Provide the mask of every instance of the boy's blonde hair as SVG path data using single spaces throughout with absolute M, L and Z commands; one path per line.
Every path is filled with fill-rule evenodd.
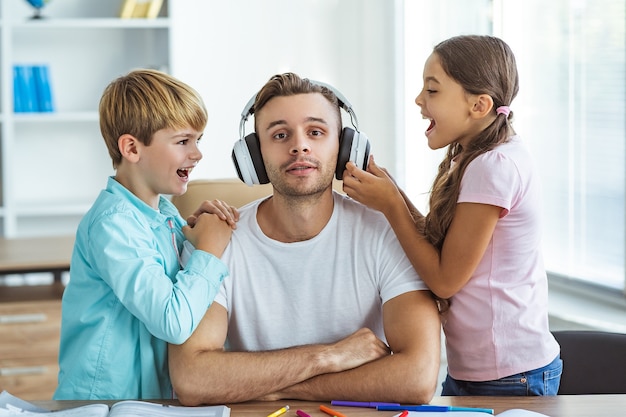
M 130 134 L 148 147 L 155 132 L 165 128 L 172 128 L 176 129 L 189 127 L 198 131 L 203 131 L 206 125 L 208 116 L 203 100 L 194 89 L 177 79 L 165 73 L 150 69 L 138 69 L 116 79 L 106 87 L 101 98 L 99 106 L 100 129 L 113 163 L 113 167 L 117 168 L 122 159 L 118 144 L 118 138 L 124 134 Z

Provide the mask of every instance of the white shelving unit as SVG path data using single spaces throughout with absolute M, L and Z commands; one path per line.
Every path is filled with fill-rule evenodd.
M 0 164 L 1 170 L 0 193 L 0 237 L 22 237 L 73 234 L 79 221 L 106 183 L 106 177 L 113 174 L 111 162 L 99 130 L 97 109 L 101 93 L 110 81 L 134 68 L 147 67 L 168 71 L 170 67 L 170 24 L 167 0 L 163 5 L 160 16 L 154 19 L 118 19 L 122 0 L 91 1 L 77 0 L 51 0 L 43 10 L 44 19 L 31 19 L 34 9 L 24 0 L 0 0 Z M 17 64 L 45 64 L 49 66 L 55 113 L 13 113 L 13 66 Z

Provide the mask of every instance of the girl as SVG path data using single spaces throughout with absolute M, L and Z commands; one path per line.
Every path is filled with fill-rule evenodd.
M 451 301 L 443 316 L 448 362 L 448 374 L 443 384 L 442 395 L 557 395 L 562 367 L 560 348 L 548 328 L 547 299 L 547 280 L 541 253 L 540 185 L 528 151 L 511 126 L 512 114 L 509 106 L 518 92 L 518 76 L 514 57 L 508 45 L 498 38 L 487 36 L 459 36 L 440 42 L 426 61 L 423 74 L 424 86 L 415 101 L 430 124 L 425 134 L 431 149 L 449 147 L 431 189 L 429 213 L 424 217 L 398 188 L 391 177 L 371 159 L 367 172 L 349 163 L 344 177 L 344 189 L 350 197 L 384 213 L 416 270 L 435 295 Z

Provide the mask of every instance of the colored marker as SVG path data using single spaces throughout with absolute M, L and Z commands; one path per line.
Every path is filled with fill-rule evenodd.
M 320 410 L 329 415 L 335 417 L 346 417 L 345 415 L 339 412 L 335 411 L 330 408 L 323 405 L 320 405 Z
M 300 417 L 311 417 L 310 415 L 299 409 L 296 412 L 296 414 Z
M 408 410 L 404 410 L 398 417 L 406 417 L 408 416 L 409 412 Z
M 379 406 L 400 406 L 400 403 L 371 402 L 362 402 L 348 401 L 332 400 L 331 405 L 343 406 L 354 407 L 377 408 Z
M 283 407 L 268 415 L 267 417 L 277 417 L 285 413 L 289 410 L 289 406 L 287 405 Z
M 383 405 L 377 407 L 377 411 L 401 411 L 408 410 L 406 411 L 425 412 L 448 412 L 461 411 L 482 412 L 494 415 L 494 409 L 477 408 L 467 407 L 448 406 L 426 405 L 422 405 L 388 406 Z

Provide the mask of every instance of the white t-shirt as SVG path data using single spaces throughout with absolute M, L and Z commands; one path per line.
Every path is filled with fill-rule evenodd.
M 240 209 L 240 219 L 222 259 L 228 266 L 231 275 L 223 281 L 221 290 L 215 301 L 228 309 L 229 323 L 227 339 L 228 349 L 236 351 L 270 350 L 308 344 L 336 342 L 363 327 L 371 328 L 383 342 L 382 305 L 388 300 L 406 292 L 427 289 L 411 265 L 384 216 L 334 191 L 334 210 L 328 223 L 318 235 L 309 240 L 293 243 L 284 243 L 268 238 L 261 230 L 255 218 L 260 199 Z
M 520 138 L 515 136 L 510 141 L 478 157 L 468 165 L 463 177 L 458 202 L 484 203 L 502 207 L 501 215 L 485 253 L 471 279 L 452 299 L 450 311 L 444 321 L 449 372 L 452 378 L 471 381 L 488 381 L 542 367 L 551 362 L 559 352 L 559 347 L 548 328 L 548 287 L 542 254 L 541 193 L 539 179 L 535 173 L 530 155 Z

